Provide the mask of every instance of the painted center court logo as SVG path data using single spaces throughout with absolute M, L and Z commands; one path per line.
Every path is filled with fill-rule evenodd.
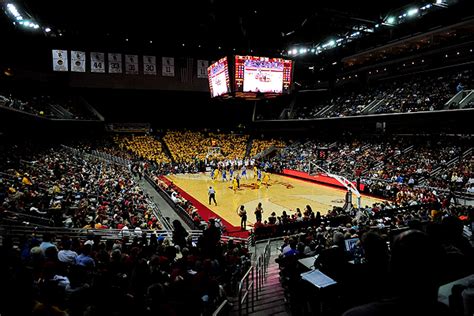
M 273 181 L 273 184 L 264 184 L 266 183 L 259 184 L 255 183 L 245 184 L 241 183 L 240 186 L 240 188 L 236 190 L 242 191 L 240 190 L 245 189 L 249 189 L 254 190 L 258 189 L 262 187 L 270 187 L 274 184 L 275 185 L 281 185 L 287 188 L 288 189 L 292 189 L 295 187 L 291 184 L 286 182 L 278 181 Z M 234 189 L 230 186 L 227 188 L 232 189 Z
M 277 181 L 273 182 L 276 184 L 278 184 L 284 186 L 288 189 L 293 189 L 294 187 L 293 185 L 287 182 Z
M 254 190 L 258 189 L 263 186 L 265 185 L 259 185 L 256 183 L 252 183 L 248 184 L 240 184 L 240 188 L 236 190 L 243 190 L 243 188 Z M 267 186 L 271 186 L 270 184 Z M 231 188 L 232 190 L 232 187 L 228 187 Z

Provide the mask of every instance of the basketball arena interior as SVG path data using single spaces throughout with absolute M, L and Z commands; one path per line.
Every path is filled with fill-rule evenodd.
M 360 316 L 430 315 L 474 316 L 474 55 L 474 6 L 471 0 L 302 1 L 231 1 L 217 0 L 136 2 L 0 0 L 0 280 L 4 289 L 0 299 L 0 315 L 102 316 L 159 315 L 170 316 L 279 315 Z

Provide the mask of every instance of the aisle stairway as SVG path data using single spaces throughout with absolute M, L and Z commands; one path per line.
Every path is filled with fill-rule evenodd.
M 275 263 L 275 258 L 273 255 L 270 259 L 270 263 L 268 267 L 268 273 L 262 288 L 258 292 L 258 299 L 256 296 L 253 311 L 250 303 L 249 315 L 261 316 L 274 315 L 282 316 L 291 315 L 291 314 L 287 308 L 287 304 L 285 303 L 284 290 L 281 285 L 279 278 L 279 267 L 277 263 Z M 239 315 L 238 307 L 238 303 L 236 300 L 233 304 L 233 309 L 229 314 L 235 316 Z M 242 310 L 242 315 L 246 315 L 245 305 Z
M 172 162 L 176 162 L 175 161 L 168 146 L 168 145 L 164 139 L 163 140 L 164 135 L 160 136 L 161 137 L 155 136 L 155 140 L 156 139 L 161 142 L 162 146 L 162 149 L 167 156 L 169 157 Z
M 251 152 L 253 141 L 253 136 L 250 136 L 248 139 L 245 155 L 245 157 L 249 157 Z

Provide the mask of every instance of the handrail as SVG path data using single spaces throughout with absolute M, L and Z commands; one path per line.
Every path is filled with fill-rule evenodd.
M 244 275 L 239 283 L 238 290 L 238 301 L 239 315 L 242 315 L 242 305 L 246 302 L 246 314 L 249 314 L 249 306 L 250 304 L 248 295 L 251 291 L 251 299 L 252 311 L 254 311 L 254 304 L 255 288 L 254 279 L 255 277 L 254 272 L 254 268 L 252 265 Z M 245 288 L 243 287 L 245 282 Z M 251 276 L 251 281 L 249 280 Z
M 256 289 L 256 298 L 258 301 L 259 297 L 259 293 L 263 287 L 264 284 L 266 279 L 268 270 L 268 266 L 270 258 L 271 251 L 270 250 L 270 242 L 269 240 L 265 246 L 263 253 L 258 256 L 256 260 L 255 270 L 256 272 L 256 283 L 255 281 Z
M 228 303 L 228 300 L 224 300 L 217 308 L 212 314 L 212 316 L 218 316 L 220 313 Z
M 255 261 L 255 266 L 250 267 L 239 283 L 238 291 L 239 315 L 243 314 L 242 313 L 242 307 L 245 302 L 246 304 L 246 313 L 249 314 L 249 305 L 252 305 L 252 312 L 254 309 L 255 300 L 259 300 L 259 294 L 262 289 L 266 279 L 268 271 L 268 264 L 269 266 L 271 252 L 270 247 L 270 241 L 268 241 L 264 249 L 263 253 L 258 256 Z M 249 297 L 249 292 L 252 291 L 251 299 Z M 253 278 L 249 281 L 250 276 Z M 243 286 L 245 282 L 246 287 Z
M 140 229 L 138 232 L 133 229 L 126 230 L 122 229 L 99 229 L 77 228 L 54 227 L 35 225 L 22 226 L 14 225 L 0 225 L 0 231 L 8 232 L 10 235 L 19 234 L 30 234 L 41 235 L 45 233 L 51 233 L 57 235 L 65 235 L 82 237 L 81 236 L 86 237 L 92 235 L 97 235 L 107 237 L 114 237 L 135 236 L 139 231 L 141 235 L 146 232 L 148 239 L 151 234 L 164 235 L 168 237 L 172 237 L 172 232 L 165 230 L 156 230 Z

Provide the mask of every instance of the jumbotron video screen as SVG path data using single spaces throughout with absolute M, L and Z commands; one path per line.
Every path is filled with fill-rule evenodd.
M 238 92 L 249 93 L 247 92 L 278 94 L 289 93 L 291 85 L 292 69 L 293 64 L 291 60 L 285 60 L 280 58 L 276 58 L 249 56 L 235 56 L 235 91 Z
M 209 84 L 211 95 L 211 97 L 217 97 L 226 94 L 230 93 L 231 89 L 230 88 L 230 83 L 227 57 L 224 57 L 208 67 L 208 76 Z

